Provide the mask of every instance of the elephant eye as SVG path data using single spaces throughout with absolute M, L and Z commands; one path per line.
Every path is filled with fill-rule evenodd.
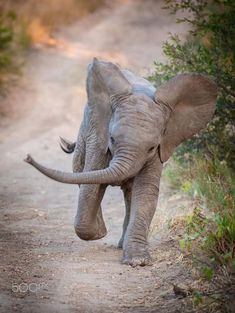
M 155 147 L 154 146 L 152 147 L 148 150 L 149 153 L 153 151 Z
M 115 140 L 111 135 L 110 140 L 113 145 L 115 142 Z

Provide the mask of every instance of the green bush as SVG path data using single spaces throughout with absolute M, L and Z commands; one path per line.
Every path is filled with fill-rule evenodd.
M 155 62 L 155 72 L 149 79 L 158 85 L 176 75 L 183 72 L 199 72 L 208 75 L 214 79 L 218 85 L 219 91 L 215 116 L 207 129 L 201 132 L 192 139 L 181 145 L 176 151 L 175 156 L 182 160 L 187 153 L 190 152 L 189 157 L 200 150 L 210 156 L 216 155 L 219 160 L 226 160 L 230 166 L 234 167 L 234 158 L 235 154 L 234 139 L 235 99 L 235 2 L 232 0 L 193 0 L 195 1 L 183 0 L 176 1 L 170 0 L 166 0 L 166 6 L 173 14 L 179 11 L 188 12 L 187 16 L 192 16 L 178 19 L 178 22 L 190 23 L 191 28 L 185 41 L 183 41 L 176 35 L 171 35 L 170 40 L 163 45 L 163 50 L 168 62 L 164 63 Z
M 189 248 L 196 238 L 199 249 L 205 250 L 212 259 L 214 263 L 222 266 L 226 265 L 229 271 L 235 273 L 235 192 L 234 182 L 235 178 L 234 174 L 224 161 L 220 161 L 217 159 L 211 159 L 198 155 L 193 157 L 193 161 L 188 169 L 179 161 L 169 164 L 165 174 L 175 187 L 185 193 L 194 198 L 196 205 L 193 215 L 187 217 L 186 236 L 180 242 L 181 248 Z M 177 177 L 177 184 L 174 178 Z
M 0 15 L 0 84 L 3 84 L 4 81 L 7 73 L 11 72 L 14 68 L 14 34 L 15 36 L 14 29 L 14 22 L 16 17 L 15 16 L 14 12 L 10 11 L 6 12 L 1 12 Z
M 232 302 L 235 285 L 235 189 L 233 185 L 235 178 L 233 173 L 224 161 L 220 161 L 216 159 L 211 159 L 197 155 L 192 158 L 191 166 L 189 168 L 184 166 L 182 162 L 176 161 L 169 163 L 165 172 L 166 177 L 173 183 L 174 188 L 179 189 L 183 192 L 194 198 L 195 207 L 193 213 L 185 218 L 185 231 L 179 242 L 180 249 L 185 252 L 190 252 L 194 265 L 198 268 L 200 275 L 210 283 L 210 288 L 209 292 L 203 292 L 199 298 L 194 295 L 193 301 L 195 305 L 199 306 L 202 304 L 207 311 L 212 303 L 222 307 L 220 312 L 230 312 L 226 307 Z M 215 302 L 215 296 L 217 297 Z
M 155 62 L 155 71 L 149 79 L 154 82 L 157 86 L 176 75 L 185 72 L 196 72 L 203 73 L 211 77 L 218 84 L 218 96 L 215 115 L 207 128 L 177 148 L 172 161 L 168 164 L 164 173 L 170 181 L 173 188 L 186 193 L 194 199 L 195 207 L 193 214 L 186 218 L 185 232 L 179 243 L 181 249 L 190 251 L 197 267 L 200 269 L 202 276 L 210 282 L 211 290 L 210 295 L 212 302 L 221 305 L 222 312 L 228 312 L 226 304 L 232 303 L 232 290 L 235 284 L 235 189 L 234 185 L 235 177 L 234 171 L 235 165 L 234 159 L 235 155 L 234 135 L 235 131 L 234 125 L 235 113 L 235 2 L 231 0 L 176 0 L 165 0 L 166 8 L 174 14 L 178 12 L 182 12 L 184 17 L 177 22 L 189 23 L 191 28 L 184 41 L 176 35 L 171 35 L 169 40 L 164 43 L 163 50 L 167 59 L 166 63 Z M 198 305 L 202 304 L 203 297 L 208 298 L 208 293 L 203 295 L 199 293 L 194 302 Z M 206 303 L 204 310 L 209 310 Z
M 173 186 L 181 186 L 180 190 L 199 200 L 198 211 L 193 214 L 186 230 L 186 239 L 180 242 L 181 246 L 188 246 L 193 240 L 198 239 L 200 243 L 199 247 L 204 249 L 220 265 L 228 265 L 229 270 L 233 267 L 235 255 L 235 207 L 234 203 L 235 195 L 234 185 L 235 177 L 233 170 L 234 166 L 233 153 L 234 128 L 235 84 L 235 2 L 231 0 L 192 1 L 184 0 L 175 1 L 166 0 L 166 8 L 175 13 L 179 11 L 187 11 L 192 18 L 184 17 L 178 21 L 190 23 L 192 27 L 185 41 L 181 41 L 177 35 L 171 35 L 170 41 L 166 42 L 163 47 L 167 60 L 166 64 L 155 62 L 156 72 L 150 78 L 157 85 L 181 72 L 195 71 L 209 75 L 218 83 L 219 93 L 215 116 L 213 120 L 205 130 L 179 147 L 175 154 L 175 162 L 167 169 L 165 174 L 170 179 Z M 209 223 L 206 217 L 200 220 L 199 213 L 205 209 L 211 215 Z M 192 224 L 195 228 L 192 232 Z M 185 162 L 189 163 L 186 168 Z
M 0 13 L 0 67 L 1 69 L 8 65 L 9 65 L 10 61 L 9 56 L 9 52 L 11 52 L 12 45 L 14 36 L 13 23 L 15 19 L 15 14 L 12 12 L 9 12 L 5 13 Z

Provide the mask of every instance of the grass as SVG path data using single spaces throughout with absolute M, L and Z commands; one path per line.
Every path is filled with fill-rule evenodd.
M 221 265 L 227 265 L 229 272 L 233 272 L 235 253 L 235 205 L 234 201 L 235 197 L 234 174 L 225 162 L 211 159 L 200 156 L 196 156 L 190 164 L 185 167 L 183 163 L 175 161 L 166 169 L 165 174 L 168 178 L 174 188 L 177 188 L 194 198 L 196 205 L 193 215 L 187 218 L 187 230 L 188 242 L 193 241 L 196 239 L 200 241 L 199 248 L 207 252 L 210 257 L 214 258 L 214 263 Z
M 197 297 L 193 300 L 200 308 L 204 307 L 208 310 L 213 302 L 213 307 L 217 308 L 214 312 L 219 308 L 224 312 L 229 312 L 228 305 L 231 303 L 235 286 L 235 202 L 234 173 L 228 166 L 225 161 L 221 161 L 200 155 L 195 155 L 192 161 L 188 162 L 187 167 L 182 161 L 176 160 L 169 163 L 164 173 L 174 189 L 179 190 L 189 195 L 194 199 L 195 203 L 193 214 L 185 217 L 185 229 L 183 237 L 179 241 L 179 245 L 181 250 L 192 256 L 193 263 L 199 271 L 200 276 L 210 283 L 210 291 L 203 294 L 198 293 Z

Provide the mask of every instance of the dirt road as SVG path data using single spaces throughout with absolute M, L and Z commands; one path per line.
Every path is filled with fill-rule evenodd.
M 62 153 L 58 145 L 58 136 L 75 139 L 82 116 L 83 108 L 86 100 L 85 87 L 86 67 L 93 57 L 114 61 L 140 74 L 147 75 L 155 59 L 162 60 L 161 47 L 162 41 L 166 40 L 168 32 L 183 31 L 180 25 L 175 25 L 174 18 L 161 9 L 161 1 L 122 1 L 122 6 L 118 5 L 106 8 L 58 32 L 48 45 L 36 46 L 29 55 L 26 65 L 25 74 L 19 86 L 15 87 L 3 103 L 6 109 L 6 116 L 1 119 L 0 145 L 1 151 L 1 213 L 0 312 L 77 312 L 81 313 L 116 312 L 182 312 L 183 301 L 175 297 L 172 290 L 172 283 L 187 282 L 190 278 L 179 251 L 177 241 L 161 230 L 162 223 L 181 212 L 179 208 L 186 204 L 181 195 L 174 195 L 163 182 L 161 188 L 160 201 L 155 221 L 160 227 L 154 226 L 150 240 L 150 246 L 154 262 L 152 266 L 141 268 L 131 268 L 120 263 L 122 252 L 116 248 L 121 232 L 121 228 L 124 212 L 124 205 L 121 192 L 118 188 L 109 188 L 103 201 L 104 215 L 109 233 L 104 239 L 92 242 L 85 242 L 76 237 L 73 227 L 73 220 L 77 207 L 78 187 L 53 182 L 41 175 L 22 161 L 28 152 L 49 166 L 67 170 L 71 170 L 71 157 Z

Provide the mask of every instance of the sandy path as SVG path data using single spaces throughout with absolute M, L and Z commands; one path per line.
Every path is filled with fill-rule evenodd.
M 73 218 L 76 211 L 78 191 L 77 187 L 64 185 L 48 180 L 22 161 L 28 152 L 49 166 L 71 170 L 71 157 L 63 154 L 57 144 L 59 134 L 72 139 L 76 138 L 86 98 L 85 89 L 86 66 L 94 56 L 114 61 L 146 76 L 155 58 L 162 59 L 161 46 L 169 31 L 183 31 L 166 12 L 161 10 L 162 2 L 147 0 L 149 1 L 123 1 L 124 5 L 103 9 L 99 12 L 58 32 L 55 46 L 39 47 L 31 52 L 26 65 L 26 72 L 22 81 L 5 100 L 5 104 L 14 109 L 12 115 L 3 119 L 0 136 L 1 159 L 0 163 L 1 173 L 1 247 L 0 312 L 170 312 L 178 312 L 183 305 L 172 293 L 172 283 L 189 280 L 189 275 L 182 264 L 182 258 L 176 242 L 173 238 L 158 235 L 152 236 L 150 245 L 154 261 L 153 266 L 142 268 L 133 268 L 120 264 L 121 252 L 115 248 L 120 236 L 124 210 L 124 206 L 121 191 L 117 188 L 109 188 L 103 201 L 104 215 L 109 232 L 104 239 L 94 242 L 84 242 L 76 237 L 73 228 Z M 179 195 L 172 196 L 166 186 L 162 184 L 159 207 L 155 220 L 160 223 L 178 212 L 186 200 Z

